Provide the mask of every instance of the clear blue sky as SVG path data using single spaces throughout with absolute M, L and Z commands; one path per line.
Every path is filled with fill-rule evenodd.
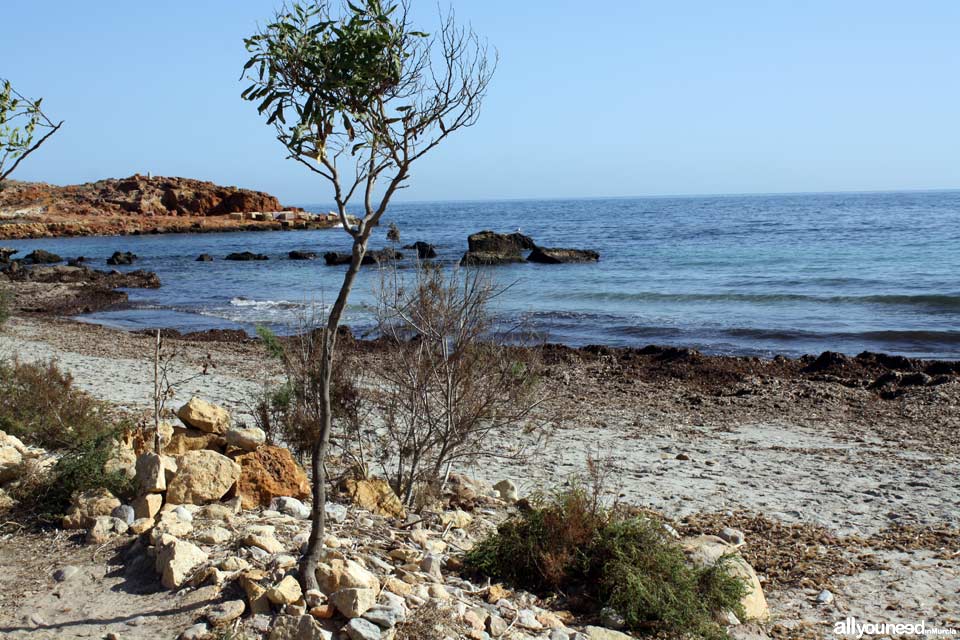
M 955 0 L 684 1 L 573 2 L 564 0 L 452 0 L 460 20 L 468 20 L 500 50 L 501 63 L 480 122 L 415 167 L 406 200 L 960 188 L 960 3 Z M 251 104 L 241 101 L 239 73 L 246 56 L 241 39 L 274 13 L 275 0 L 171 0 L 160 2 L 45 0 L 3 0 L 0 6 L 0 73 L 29 95 L 44 96 L 50 113 L 68 121 L 61 133 L 27 163 L 16 177 L 64 184 L 141 173 L 195 177 L 271 191 L 289 204 L 329 201 L 327 187 L 295 163 L 284 160 L 282 150 Z M 413 0 L 416 11 L 433 20 L 435 1 Z

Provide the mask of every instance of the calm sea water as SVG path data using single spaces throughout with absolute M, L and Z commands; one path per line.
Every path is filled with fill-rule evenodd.
M 645 345 L 650 343 L 689 346 L 708 352 L 762 355 L 874 350 L 926 357 L 960 358 L 960 192 L 918 192 L 434 203 L 394 205 L 371 245 L 385 246 L 386 222 L 397 222 L 405 244 L 419 239 L 436 244 L 443 260 L 453 265 L 466 248 L 466 235 L 485 228 L 508 232 L 520 228 L 542 245 L 596 249 L 602 255 L 598 264 L 549 266 L 528 264 L 489 268 L 501 284 L 511 286 L 498 300 L 497 311 L 505 320 L 523 316 L 553 341 L 571 344 Z M 339 230 L 38 240 L 7 243 L 26 251 L 40 247 L 67 256 L 91 256 L 98 267 L 115 250 L 131 250 L 142 258 L 135 267 L 157 271 L 164 285 L 158 290 L 130 290 L 133 309 L 93 314 L 85 320 L 126 328 L 170 326 L 186 330 L 226 327 L 254 328 L 259 322 L 284 330 L 305 305 L 333 301 L 345 268 L 286 259 L 288 250 L 348 251 L 348 236 Z M 369 269 L 360 279 L 345 321 L 356 329 L 371 326 L 367 306 L 372 299 L 377 269 Z M 225 262 L 220 257 L 243 249 L 268 254 L 267 262 Z M 219 258 L 211 264 L 193 261 L 200 252 Z

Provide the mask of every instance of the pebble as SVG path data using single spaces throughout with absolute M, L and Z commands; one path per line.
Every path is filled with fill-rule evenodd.
M 56 571 L 53 575 L 54 579 L 59 582 L 63 582 L 70 579 L 78 573 L 79 573 L 79 568 L 72 565 L 68 565 Z
M 180 636 L 180 640 L 204 640 L 211 636 L 210 629 L 206 623 L 198 623 L 183 631 Z
M 824 589 L 817 595 L 816 602 L 820 604 L 830 604 L 834 599 L 834 595 L 831 591 Z
M 381 628 L 373 623 L 362 618 L 354 618 L 342 629 L 351 640 L 380 640 L 382 636 Z
M 724 527 L 719 533 L 719 537 L 732 545 L 739 546 L 745 544 L 745 537 L 742 531 L 728 527 Z

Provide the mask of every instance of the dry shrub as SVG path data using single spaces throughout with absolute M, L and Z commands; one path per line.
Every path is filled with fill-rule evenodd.
M 393 488 L 406 504 L 414 504 L 417 493 L 443 482 L 453 464 L 467 464 L 489 456 L 520 456 L 504 447 L 498 436 L 508 430 L 535 429 L 530 414 L 544 399 L 536 394 L 539 387 L 539 355 L 537 350 L 493 341 L 496 327 L 489 308 L 498 292 L 489 277 L 478 271 L 443 270 L 438 266 L 419 265 L 412 277 L 401 278 L 395 268 L 384 270 L 378 297 L 378 325 L 382 338 L 382 362 L 377 373 L 378 393 L 373 397 L 384 418 L 384 426 L 372 439 L 369 448 L 378 452 L 378 460 Z M 507 340 L 521 341 L 524 334 L 515 331 Z
M 395 640 L 442 640 L 449 637 L 460 637 L 459 629 L 455 621 L 456 615 L 453 609 L 435 601 L 430 601 L 413 611 L 407 621 L 397 624 Z

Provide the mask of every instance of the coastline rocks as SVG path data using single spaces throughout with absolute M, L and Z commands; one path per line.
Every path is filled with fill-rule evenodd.
M 524 250 L 533 250 L 536 246 L 531 237 L 516 232 L 509 234 L 502 234 L 489 230 L 485 230 L 473 234 L 468 237 L 468 252 L 492 253 L 497 254 L 517 254 Z
M 317 256 L 316 252 L 297 250 L 293 250 L 288 253 L 288 258 L 291 260 L 314 260 Z
M 403 249 L 408 250 L 416 250 L 418 259 L 432 259 L 437 257 L 437 253 L 435 248 L 432 244 L 420 241 L 418 241 L 411 244 L 403 246 Z
M 378 264 L 385 261 L 395 260 L 399 260 L 403 257 L 402 253 L 401 253 L 388 248 L 379 250 L 371 250 L 366 252 L 361 262 L 362 265 L 369 265 Z M 331 252 L 326 252 L 323 257 L 327 266 L 334 266 L 351 264 L 352 255 L 347 253 Z
M 194 504 L 201 505 L 218 501 L 223 497 L 236 485 L 241 473 L 241 467 L 234 461 L 214 451 L 202 450 L 188 452 L 177 460 L 178 468 L 177 474 L 169 484 L 167 491 L 167 501 L 174 504 Z
M 19 250 L 7 247 L 0 247 L 0 263 L 6 263 L 10 261 L 11 256 L 19 252 Z
M 241 252 L 229 253 L 225 258 L 225 260 L 234 261 L 264 261 L 269 260 L 269 257 L 263 254 L 258 254 L 247 251 Z
M 599 260 L 599 253 L 595 251 L 589 250 L 558 248 L 534 247 L 527 259 L 528 262 L 547 264 L 580 263 L 581 262 L 595 262 Z
M 275 498 L 290 497 L 302 500 L 310 496 L 310 485 L 306 473 L 294 459 L 291 453 L 285 448 L 267 445 L 262 445 L 255 452 L 236 454 L 233 459 L 239 465 L 240 473 L 237 483 L 237 494 L 244 509 L 252 509 L 258 507 L 268 507 Z
M 131 252 L 122 252 L 116 251 L 107 259 L 106 264 L 113 266 L 121 266 L 132 265 L 138 257 Z
M 464 266 L 494 266 L 525 262 L 523 258 L 520 254 L 502 254 L 486 252 L 474 252 L 468 251 L 461 257 L 460 264 Z
M 230 417 L 228 412 L 222 408 L 197 397 L 192 397 L 189 402 L 178 409 L 177 415 L 186 425 L 207 433 L 223 434 L 229 426 Z
M 204 253 L 198 256 L 195 260 L 197 262 L 212 262 L 214 259 L 210 254 Z
M 26 255 L 21 261 L 24 264 L 32 265 L 41 264 L 52 264 L 62 262 L 62 257 L 58 255 L 41 249 L 37 249 Z

